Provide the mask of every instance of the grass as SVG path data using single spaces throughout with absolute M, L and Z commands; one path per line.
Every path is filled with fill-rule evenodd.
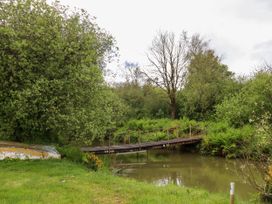
M 203 190 L 196 189 L 192 189 L 171 185 L 164 187 L 159 187 L 130 179 L 122 178 L 112 175 L 106 171 L 97 171 L 99 172 L 90 171 L 81 165 L 64 160 L 38 160 L 34 161 L 0 161 L 0 178 L 1 182 L 0 189 L 0 204 L 10 203 L 14 204 L 19 203 L 55 203 L 59 204 L 66 203 L 101 203 L 105 204 L 110 203 L 133 203 L 138 204 L 143 203 L 163 203 L 206 204 L 220 204 L 229 203 L 227 194 L 224 196 L 215 194 L 211 194 Z

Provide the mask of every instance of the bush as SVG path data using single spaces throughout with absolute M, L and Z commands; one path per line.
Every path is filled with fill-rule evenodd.
M 204 122 L 198 122 L 194 120 L 189 120 L 188 118 L 184 117 L 181 119 L 180 120 L 180 130 L 182 134 L 190 134 L 190 133 L 194 135 L 203 134 L 205 133 L 206 125 L 206 123 Z
M 183 118 L 179 120 L 163 119 L 149 119 L 131 120 L 127 122 L 124 126 L 119 128 L 114 134 L 114 141 L 118 143 L 136 143 L 139 141 L 143 142 L 148 141 L 153 141 L 166 140 L 175 138 L 180 137 L 184 137 L 190 134 L 195 135 L 203 134 L 205 131 L 205 123 L 201 122 L 197 122 L 193 120 L 189 120 L 188 118 Z
M 272 203 L 272 142 L 271 138 L 272 132 L 272 125 L 269 119 L 271 118 L 270 113 L 266 113 L 261 117 L 259 119 L 260 122 L 255 126 L 255 132 L 254 136 L 250 139 L 250 143 L 246 148 L 248 151 L 244 153 L 244 167 L 242 170 L 243 175 L 252 186 L 258 191 L 262 201 L 265 203 Z M 252 176 L 252 172 L 258 172 L 259 177 Z
M 229 126 L 226 122 L 214 123 L 215 122 L 211 123 L 207 126 L 207 135 L 205 136 L 203 141 L 201 145 L 201 152 L 205 154 L 207 154 L 226 157 L 231 158 L 241 157 L 244 151 L 245 152 L 245 148 L 248 144 L 250 142 L 250 138 L 252 138 L 254 131 L 253 127 L 248 125 L 238 129 L 239 128 L 233 128 Z
M 272 93 L 272 73 L 257 73 L 255 77 L 248 81 L 239 93 L 235 95 L 230 98 L 226 98 L 221 104 L 217 105 L 216 110 L 216 116 L 218 120 L 228 122 L 232 126 L 237 127 L 241 127 L 247 124 L 255 124 L 259 122 L 258 120 L 267 112 L 272 114 L 272 105 L 271 101 Z M 272 119 L 270 116 L 269 120 L 272 121 Z
M 77 163 L 81 163 L 85 165 L 90 169 L 97 171 L 99 169 L 103 166 L 103 162 L 97 156 L 92 153 L 83 153 L 78 147 L 74 146 L 66 146 L 62 147 L 58 147 L 57 149 L 61 155 L 61 157 Z
M 84 154 L 84 155 L 83 159 L 84 163 L 87 167 L 96 171 L 102 168 L 103 164 L 102 160 L 98 158 L 95 154 L 91 153 L 92 154 Z
M 141 134 L 141 138 L 140 141 L 143 142 L 156 141 L 165 140 L 169 139 L 173 137 L 172 135 L 169 135 L 165 132 L 161 132 L 157 131 L 159 132 L 153 132 L 142 135 Z
M 77 147 L 73 146 L 64 146 L 62 147 L 58 147 L 57 149 L 61 155 L 62 158 L 65 158 L 74 162 L 81 163 L 83 162 L 83 157 L 84 153 L 80 151 L 81 150 Z

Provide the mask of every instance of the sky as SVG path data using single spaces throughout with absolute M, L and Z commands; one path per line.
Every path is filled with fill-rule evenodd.
M 222 59 L 222 63 L 228 65 L 229 69 L 239 75 L 247 75 L 251 73 L 264 62 L 268 63 L 272 63 L 272 0 L 171 0 L 79 0 L 59 0 L 62 4 L 87 10 L 90 15 L 96 17 L 97 24 L 113 35 L 119 48 L 119 59 L 107 66 L 112 70 L 112 73 L 118 74 L 118 70 L 123 67 L 125 61 L 137 63 L 141 66 L 148 66 L 146 54 L 155 35 L 160 31 L 170 31 L 179 34 L 183 31 L 187 31 L 190 35 L 198 33 L 207 40 L 210 40 L 210 45 Z

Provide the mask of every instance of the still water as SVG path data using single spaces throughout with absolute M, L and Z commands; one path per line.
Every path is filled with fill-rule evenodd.
M 235 192 L 238 197 L 243 200 L 247 200 L 252 197 L 252 194 L 256 193 L 255 189 L 243 178 L 240 168 L 243 167 L 243 163 L 238 160 L 228 160 L 223 158 L 202 156 L 195 153 L 184 153 L 177 151 L 170 150 L 156 151 L 151 150 L 147 153 L 124 155 L 117 155 L 111 159 L 115 172 L 117 169 L 119 176 L 130 177 L 139 180 L 155 184 L 156 185 L 161 186 L 169 184 L 174 184 L 179 186 L 194 187 L 201 188 L 213 192 L 228 194 L 229 192 L 229 186 L 230 182 L 235 182 L 236 187 Z

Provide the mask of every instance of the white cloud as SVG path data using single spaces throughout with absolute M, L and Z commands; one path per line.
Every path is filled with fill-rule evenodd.
M 255 46 L 272 40 L 272 1 L 268 0 L 208 0 L 204 1 L 198 0 L 139 0 L 135 1 L 121 0 L 91 0 L 87 1 L 81 0 L 74 1 L 70 0 L 61 0 L 62 4 L 83 8 L 93 15 L 97 17 L 97 23 L 102 27 L 109 31 L 116 39 L 120 50 L 120 62 L 129 61 L 137 62 L 141 65 L 146 65 L 146 60 L 145 53 L 153 38 L 157 31 L 161 29 L 180 33 L 185 30 L 192 34 L 196 32 L 211 40 L 211 44 L 219 54 L 224 56 L 223 62 L 227 64 L 232 71 L 242 74 L 247 74 L 254 70 L 257 65 L 263 63 L 264 59 L 272 62 L 270 55 L 272 48 L 271 42 L 268 48 L 259 48 Z M 111 68 L 118 65 L 112 64 Z

